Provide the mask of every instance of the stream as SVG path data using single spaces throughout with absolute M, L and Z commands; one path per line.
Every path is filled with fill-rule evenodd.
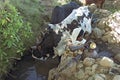
M 9 73 L 5 80 L 47 80 L 48 78 L 48 74 L 50 69 L 57 67 L 59 63 L 59 58 L 53 58 L 55 59 L 49 58 L 45 61 L 36 60 L 31 57 L 31 55 L 26 55 L 24 56 L 23 56 L 21 60 L 17 61 L 15 65 Z M 108 50 L 106 45 L 102 43 L 103 44 L 97 44 L 99 47 L 99 51 L 100 51 L 99 55 L 101 56 L 105 56 L 110 57 L 111 55 L 110 53 L 112 52 Z
M 5 80 L 47 80 L 48 76 L 48 74 L 49 70 L 55 67 L 57 67 L 58 63 L 59 63 L 58 58 L 53 59 L 49 59 L 46 61 L 35 60 L 32 58 L 30 57 L 32 56 L 26 56 L 22 59 L 23 60 L 17 61 L 16 65 L 13 69 L 13 71 L 12 69 L 8 75 Z

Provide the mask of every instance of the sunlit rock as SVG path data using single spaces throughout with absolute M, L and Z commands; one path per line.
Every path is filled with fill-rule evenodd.
M 103 57 L 100 62 L 100 65 L 104 67 L 112 67 L 114 65 L 114 61 L 107 57 Z
M 99 19 L 107 17 L 111 14 L 111 12 L 107 10 L 103 9 L 97 9 L 94 11 L 94 15 L 95 13 Z

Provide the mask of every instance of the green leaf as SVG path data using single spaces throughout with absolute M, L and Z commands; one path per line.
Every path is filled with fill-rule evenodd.
M 2 25 L 3 25 L 7 22 L 6 19 L 3 19 L 2 21 Z

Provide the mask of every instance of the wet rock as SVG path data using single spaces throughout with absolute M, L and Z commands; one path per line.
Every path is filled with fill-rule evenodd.
M 114 65 L 114 61 L 107 57 L 103 57 L 100 62 L 100 65 L 104 67 L 112 67 Z
M 120 80 L 120 75 L 115 75 L 113 79 L 114 80 Z
M 94 64 L 95 60 L 92 58 L 85 58 L 83 62 L 84 65 L 86 66 L 90 66 Z

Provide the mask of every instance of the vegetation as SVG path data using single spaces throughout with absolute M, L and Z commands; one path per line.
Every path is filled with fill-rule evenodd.
M 45 15 L 44 9 L 45 9 L 43 5 L 41 3 L 40 5 L 40 0 L 10 0 L 10 3 L 16 7 L 21 14 L 19 15 L 21 15 L 25 18 L 23 19 L 31 23 L 32 29 L 33 33 L 34 32 L 33 36 L 34 35 L 32 39 L 31 37 L 32 41 L 31 39 L 32 42 L 30 43 L 35 43 L 35 38 L 37 37 L 41 30 L 43 25 L 44 25 L 43 15 Z
M 11 65 L 10 61 L 11 63 L 11 58 L 19 55 L 22 55 L 22 52 L 25 48 L 24 44 L 27 39 L 29 39 L 29 38 L 32 34 L 31 28 L 29 23 L 25 21 L 24 22 L 22 16 L 20 16 L 20 14 L 17 9 L 13 6 L 9 4 L 0 2 L 0 6 L 1 4 L 0 9 L 0 65 L 1 63 L 0 68 L 0 73 L 3 74 L 1 73 L 6 73 L 6 71 L 8 68 L 9 66 L 9 69 Z

